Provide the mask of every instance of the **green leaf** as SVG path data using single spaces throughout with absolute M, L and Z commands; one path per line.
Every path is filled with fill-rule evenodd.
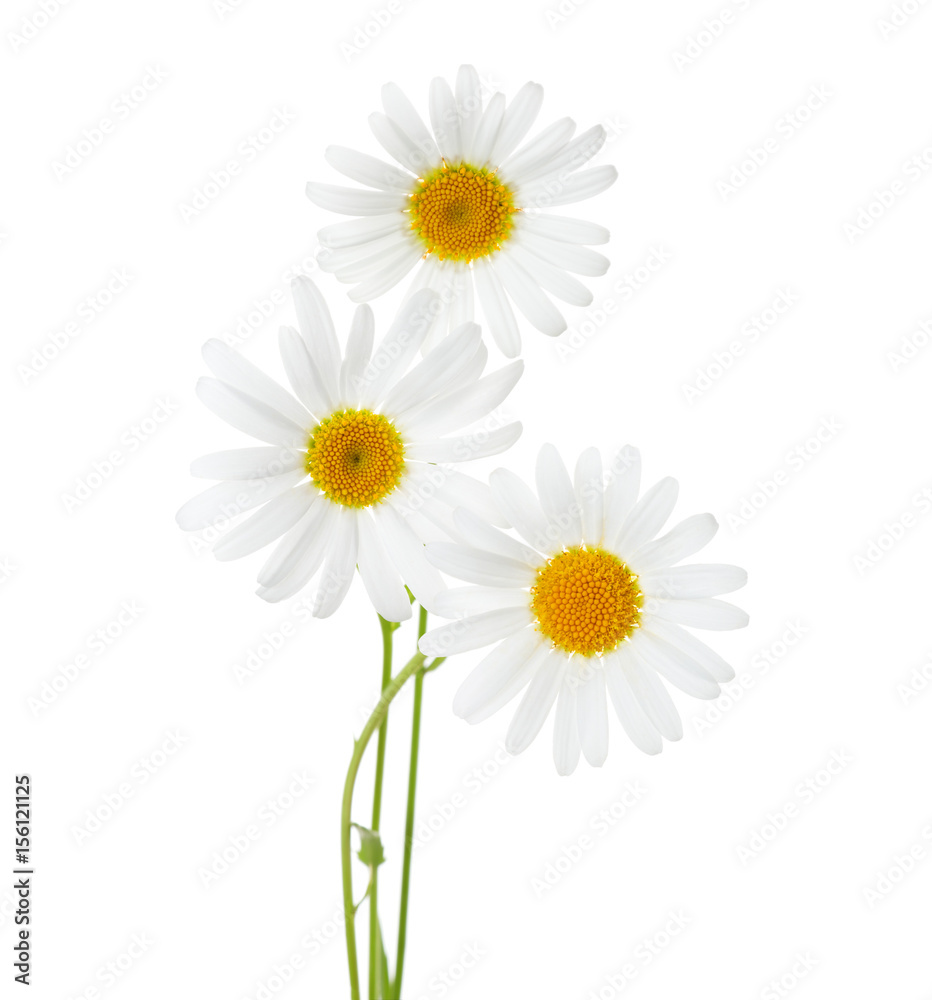
M 375 868 L 384 863 L 385 859 L 383 848 L 379 834 L 354 822 L 353 826 L 358 830 L 360 837 L 360 848 L 358 852 L 359 859 L 370 868 Z

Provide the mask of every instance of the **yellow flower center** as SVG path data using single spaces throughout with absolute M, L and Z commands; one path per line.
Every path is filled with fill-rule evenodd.
M 615 556 L 598 548 L 575 547 L 557 554 L 538 570 L 535 583 L 531 590 L 531 609 L 537 618 L 537 629 L 557 647 L 567 652 L 587 656 L 612 650 L 638 626 L 643 596 L 636 576 Z
M 330 414 L 314 430 L 309 441 L 305 466 L 315 486 L 333 502 L 352 507 L 367 507 L 381 501 L 398 486 L 404 471 L 404 446 L 400 436 L 390 421 L 383 416 L 367 410 L 347 409 Z
M 441 261 L 447 257 L 468 262 L 496 251 L 508 237 L 513 226 L 512 215 L 517 211 L 512 192 L 495 178 L 494 174 L 467 164 L 452 165 L 444 164 L 420 180 L 411 198 L 411 227 L 424 244 L 428 253 L 435 253 Z

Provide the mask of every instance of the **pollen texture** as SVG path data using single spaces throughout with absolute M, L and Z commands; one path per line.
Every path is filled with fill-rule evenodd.
M 383 500 L 398 486 L 404 471 L 404 449 L 402 439 L 390 421 L 383 416 L 364 409 L 360 410 L 346 409 L 332 414 L 320 422 L 313 432 L 307 449 L 306 468 L 315 486 L 333 502 L 352 507 L 368 507 Z
M 440 260 L 449 259 L 468 262 L 495 252 L 508 237 L 513 226 L 512 216 L 517 211 L 511 191 L 497 180 L 493 173 L 464 164 L 453 166 L 446 164 L 419 181 L 417 188 L 411 197 L 411 227 L 423 243 L 428 253 L 435 254 Z
M 556 555 L 539 569 L 531 593 L 531 608 L 536 617 L 538 630 L 556 646 L 566 652 L 587 656 L 612 650 L 637 627 L 643 598 L 636 576 L 615 556 L 598 548 L 574 547 Z

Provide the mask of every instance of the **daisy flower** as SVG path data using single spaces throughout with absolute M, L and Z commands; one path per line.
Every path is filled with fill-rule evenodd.
M 613 166 L 579 170 L 604 144 L 606 130 L 598 125 L 574 138 L 575 122 L 564 117 L 521 145 L 535 122 L 543 100 L 542 86 L 528 82 L 507 106 L 504 94 L 496 92 L 483 109 L 483 89 L 474 67 L 461 66 L 453 90 L 444 78 L 434 78 L 429 89 L 429 128 L 397 84 L 386 84 L 382 91 L 384 113 L 376 112 L 368 120 L 376 139 L 400 167 L 343 147 L 330 146 L 324 156 L 336 170 L 371 190 L 309 183 L 306 192 L 315 205 L 356 218 L 320 230 L 321 266 L 352 286 L 349 296 L 355 302 L 367 302 L 392 288 L 423 260 L 411 288 L 430 287 L 441 293 L 446 308 L 432 327 L 429 344 L 447 328 L 473 318 L 475 292 L 490 331 L 506 357 L 515 357 L 521 346 L 512 302 L 539 331 L 555 337 L 566 329 L 566 321 L 548 295 L 577 306 L 590 305 L 593 295 L 573 274 L 604 275 L 609 261 L 587 245 L 607 243 L 609 231 L 595 223 L 550 213 L 549 209 L 582 201 L 607 189 L 618 175 Z
M 498 643 L 467 677 L 454 698 L 454 713 L 472 723 L 484 720 L 524 691 L 505 740 L 508 751 L 519 754 L 534 740 L 556 702 L 553 753 L 559 774 L 573 773 L 581 751 L 592 766 L 600 766 L 607 756 L 609 698 L 630 740 L 650 755 L 662 750 L 662 739 L 679 740 L 684 729 L 664 681 L 697 698 L 712 699 L 735 674 L 722 658 L 681 626 L 717 630 L 743 627 L 748 621 L 744 611 L 713 596 L 743 587 L 746 571 L 733 566 L 704 564 L 675 565 L 707 544 L 718 528 L 711 514 L 694 515 L 656 538 L 672 511 L 679 491 L 675 479 L 664 478 L 639 498 L 640 456 L 630 445 L 620 451 L 604 474 L 599 452 L 592 447 L 581 454 L 572 481 L 554 446 L 545 445 L 536 465 L 537 495 L 515 475 L 500 468 L 489 478 L 494 499 L 524 541 L 516 540 L 464 508 L 454 511 L 454 521 L 472 546 L 442 541 L 427 547 L 428 559 L 442 571 L 476 586 L 454 588 L 441 596 L 438 610 L 447 617 L 466 616 L 426 633 L 419 646 L 425 654 L 446 655 Z
M 258 507 L 256 513 L 224 534 L 213 549 L 219 560 L 242 557 L 278 541 L 258 575 L 260 597 L 272 602 L 291 597 L 320 573 L 312 612 L 320 618 L 333 614 L 347 593 L 356 569 L 377 611 L 387 620 L 402 621 L 412 614 L 405 586 L 429 609 L 443 581 L 424 556 L 424 540 L 450 537 L 452 505 L 462 504 L 495 515 L 489 487 L 443 464 L 499 454 L 520 435 L 520 423 L 506 423 L 458 436 L 454 433 L 484 418 L 504 400 L 520 376 L 523 365 L 517 361 L 483 377 L 487 354 L 478 326 L 466 322 L 414 365 L 437 305 L 436 294 L 427 289 L 410 298 L 373 352 L 373 314 L 368 306 L 358 307 L 342 354 L 327 306 L 316 287 L 304 277 L 292 283 L 299 328 L 282 327 L 279 348 L 293 395 L 220 340 L 207 341 L 202 354 L 216 378 L 201 378 L 196 394 L 215 414 L 265 445 L 207 455 L 192 463 L 194 476 L 223 480 L 186 503 L 176 515 L 182 529 L 199 530 Z

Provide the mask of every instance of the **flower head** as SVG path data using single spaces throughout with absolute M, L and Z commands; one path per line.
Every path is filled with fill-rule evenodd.
M 735 566 L 711 564 L 675 565 L 705 546 L 718 528 L 710 513 L 689 517 L 660 538 L 656 537 L 672 512 L 678 493 L 676 480 L 665 478 L 640 496 L 640 455 L 630 446 L 621 450 L 606 471 L 596 448 L 581 453 L 572 481 L 554 447 L 542 448 L 536 469 L 537 495 L 513 474 L 500 468 L 490 478 L 493 497 L 523 541 L 511 537 L 468 510 L 455 510 L 453 520 L 472 545 L 444 542 L 428 545 L 428 559 L 441 570 L 474 586 L 454 588 L 437 599 L 441 614 L 459 619 L 429 632 L 420 641 L 424 654 L 446 655 L 498 643 L 465 680 L 454 699 L 454 712 L 471 723 L 482 721 L 524 691 L 505 740 L 510 753 L 521 752 L 534 740 L 555 703 L 554 760 L 561 775 L 574 771 L 581 751 L 592 765 L 600 766 L 608 755 L 608 699 L 631 740 L 647 754 L 661 751 L 663 737 L 674 741 L 683 735 L 681 720 L 663 680 L 698 698 L 715 698 L 734 672 L 717 654 L 681 626 L 726 630 L 746 625 L 746 613 L 714 596 L 743 587 L 747 573 Z
M 283 363 L 294 396 L 218 339 L 204 345 L 204 358 L 216 377 L 199 380 L 197 396 L 222 419 L 266 445 L 207 455 L 192 464 L 193 475 L 222 481 L 186 503 L 176 516 L 182 528 L 196 531 L 259 507 L 257 512 L 225 533 L 213 549 L 219 559 L 233 559 L 278 541 L 259 573 L 259 595 L 270 602 L 288 598 L 320 575 L 312 612 L 324 618 L 343 601 L 357 567 L 374 606 L 384 618 L 400 622 L 411 615 L 405 584 L 423 605 L 431 608 L 443 581 L 424 556 L 424 540 L 450 537 L 452 505 L 464 503 L 493 517 L 495 510 L 488 488 L 446 464 L 498 454 L 517 440 L 521 424 L 505 423 L 470 434 L 454 435 L 487 416 L 504 400 L 522 373 L 520 361 L 483 376 L 487 355 L 478 326 L 465 322 L 421 360 L 414 363 L 438 306 L 437 294 L 426 289 L 412 295 L 378 346 L 373 349 L 375 323 L 369 306 L 359 306 L 343 352 L 323 298 L 310 280 L 299 278 L 293 288 L 300 330 L 284 327 L 279 338 Z
M 325 155 L 332 167 L 371 190 L 308 183 L 307 194 L 319 206 L 358 218 L 326 227 L 320 233 L 322 266 L 352 286 L 351 299 L 364 303 L 393 287 L 422 260 L 414 285 L 438 290 L 446 307 L 432 325 L 428 345 L 446 329 L 472 317 L 476 293 L 490 331 L 505 354 L 514 357 L 521 348 L 512 302 L 535 328 L 554 337 L 566 329 L 566 322 L 549 295 L 575 305 L 588 306 L 593 296 L 573 274 L 596 276 L 606 271 L 609 261 L 586 245 L 607 243 L 609 232 L 600 225 L 551 213 L 550 208 L 575 203 L 602 192 L 616 179 L 616 169 L 606 165 L 579 171 L 604 143 L 606 131 L 599 125 L 574 138 L 575 122 L 565 117 L 523 144 L 542 106 L 543 88 L 528 82 L 509 104 L 499 91 L 484 105 L 482 84 L 473 66 L 460 67 L 454 91 L 443 78 L 434 78 L 429 89 L 429 128 L 399 87 L 389 83 L 382 90 L 384 112 L 371 115 L 369 122 L 376 139 L 400 167 L 343 147 L 329 147 Z

